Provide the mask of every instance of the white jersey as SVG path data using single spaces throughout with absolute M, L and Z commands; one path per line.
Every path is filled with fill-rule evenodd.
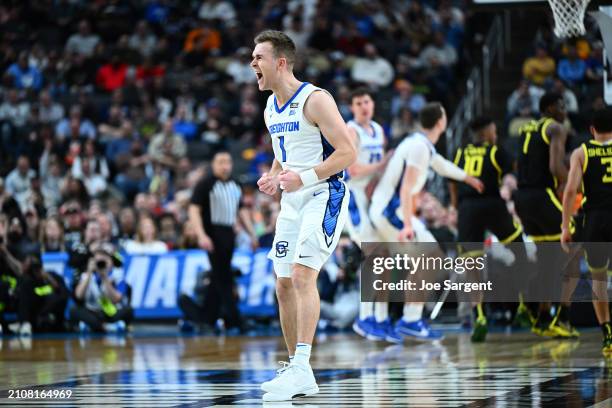
M 395 150 L 386 168 L 382 178 L 377 185 L 372 197 L 372 207 L 383 208 L 389 205 L 394 198 L 397 202 L 395 208 L 399 207 L 399 193 L 404 173 L 407 165 L 416 166 L 419 170 L 419 175 L 413 188 L 412 194 L 416 194 L 422 190 L 426 182 L 429 169 L 429 165 L 433 157 L 437 154 L 433 145 L 425 135 L 419 132 L 415 132 L 403 140 Z
M 279 107 L 274 94 L 270 95 L 267 102 L 265 116 L 266 122 L 272 141 L 275 158 L 281 165 L 283 170 L 291 170 L 299 173 L 312 168 L 324 161 L 334 150 L 322 134 L 319 128 L 311 123 L 304 115 L 304 106 L 308 98 L 314 91 L 323 90 L 305 81 L 283 106 Z M 320 180 L 320 184 L 326 180 Z M 343 175 L 339 172 L 338 176 Z
M 359 148 L 356 162 L 360 164 L 371 164 L 380 162 L 383 158 L 384 154 L 384 130 L 376 121 L 370 121 L 370 125 L 373 132 L 371 134 L 369 129 L 363 127 L 355 121 L 351 120 L 346 125 L 355 130 L 357 134 L 359 142 Z M 365 189 L 374 176 L 374 173 L 366 176 L 355 179 L 350 176 L 345 178 L 351 191 L 359 189 Z

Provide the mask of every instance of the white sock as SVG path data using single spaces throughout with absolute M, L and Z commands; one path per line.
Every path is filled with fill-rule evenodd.
M 297 343 L 296 347 L 296 351 L 294 356 L 292 362 L 293 363 L 302 367 L 308 367 L 310 366 L 309 362 L 311 351 L 312 346 L 310 344 L 302 343 Z
M 403 315 L 402 319 L 408 323 L 415 322 L 422 319 L 422 313 L 423 315 L 424 303 L 405 303 L 403 310 Z
M 376 322 L 380 323 L 386 320 L 388 316 L 388 303 L 384 302 L 375 302 L 374 305 L 374 314 Z
M 290 355 L 289 358 L 289 363 L 292 363 L 294 358 L 295 357 Z
M 361 302 L 360 304 L 359 317 L 360 320 L 364 320 L 370 317 L 373 317 L 374 313 L 373 306 L 373 302 Z

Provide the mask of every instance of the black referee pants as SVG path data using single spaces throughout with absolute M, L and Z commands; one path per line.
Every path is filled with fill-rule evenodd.
M 225 322 L 226 328 L 235 327 L 240 327 L 240 318 L 237 293 L 234 292 L 234 278 L 231 265 L 232 258 L 235 246 L 235 234 L 232 227 L 218 226 L 212 226 L 209 231 L 209 235 L 214 246 L 214 251 L 208 254 L 211 264 L 210 285 L 204 301 L 204 310 L 207 323 L 214 325 L 217 319 L 222 318 Z

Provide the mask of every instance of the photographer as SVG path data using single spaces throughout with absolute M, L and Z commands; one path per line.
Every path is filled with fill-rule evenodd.
M 19 320 L 21 324 L 19 330 L 20 334 L 29 334 L 33 332 L 59 332 L 64 330 L 64 313 L 68 299 L 68 291 L 62 278 L 54 272 L 44 272 L 40 255 L 28 255 L 23 265 L 23 274 L 17 286 L 17 308 Z
M 11 311 L 15 311 L 17 306 L 17 299 L 16 294 L 17 280 L 22 274 L 22 265 L 17 256 L 16 248 L 9 246 L 8 235 L 8 217 L 4 214 L 0 213 L 0 332 L 4 334 L 10 334 L 11 332 L 4 318 L 4 313 Z
M 107 332 L 113 328 L 118 331 L 123 329 L 133 320 L 133 311 L 129 304 L 128 287 L 123 281 L 117 285 L 111 278 L 112 267 L 121 267 L 122 263 L 112 244 L 107 243 L 93 243 L 89 247 L 90 252 L 84 272 L 79 273 L 75 276 L 73 293 L 76 303 L 70 310 L 71 321 L 85 324 L 93 331 L 99 333 Z M 117 323 L 111 326 L 107 323 Z

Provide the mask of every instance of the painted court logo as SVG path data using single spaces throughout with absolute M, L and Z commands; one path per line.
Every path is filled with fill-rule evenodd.
M 276 257 L 278 258 L 282 258 L 286 256 L 288 252 L 288 242 L 286 241 L 278 241 L 275 246 L 276 253 Z

